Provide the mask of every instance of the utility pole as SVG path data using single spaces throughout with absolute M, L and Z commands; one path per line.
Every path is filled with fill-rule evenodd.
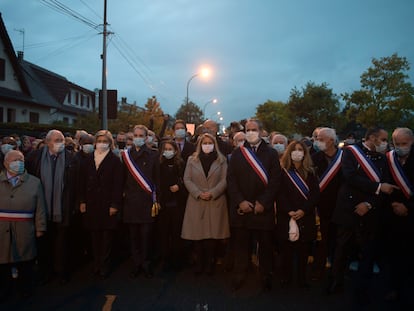
M 106 52 L 107 48 L 106 43 L 106 39 L 108 34 L 107 29 L 107 0 L 104 0 L 104 11 L 103 36 L 103 49 L 101 57 L 102 59 L 102 113 L 102 129 L 108 130 L 107 107 L 107 79 L 106 72 L 107 74 L 106 65 Z
M 25 29 L 23 28 L 21 29 L 13 29 L 18 32 L 22 35 L 22 51 L 24 54 L 25 44 Z

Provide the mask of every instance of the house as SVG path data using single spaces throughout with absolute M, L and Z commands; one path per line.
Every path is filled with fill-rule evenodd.
M 0 13 L 0 123 L 20 123 L 27 122 L 37 124 L 49 124 L 58 121 L 71 125 L 75 124 L 79 115 L 84 115 L 95 111 L 96 108 L 95 103 L 96 95 L 94 91 L 89 90 L 69 81 L 64 77 L 34 64 L 24 60 L 23 52 L 19 51 L 17 57 Z

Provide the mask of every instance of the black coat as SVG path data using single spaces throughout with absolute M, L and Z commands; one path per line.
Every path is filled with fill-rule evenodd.
M 184 209 L 186 200 L 188 193 L 186 189 L 183 181 L 184 169 L 185 169 L 183 161 L 180 166 L 174 163 L 174 159 L 165 159 L 160 165 L 160 201 L 162 209 L 174 207 Z M 169 188 L 174 185 L 179 185 L 179 191 L 175 192 L 171 192 Z
M 280 184 L 281 178 L 281 171 L 277 151 L 271 148 L 263 141 L 262 141 L 256 153 L 256 155 L 261 162 L 268 175 L 268 186 L 264 185 L 259 177 L 252 168 L 241 153 L 240 148 L 236 148 L 233 152 L 229 162 L 227 178 L 228 190 L 230 204 L 229 205 L 230 225 L 236 227 L 242 227 L 250 229 L 267 230 L 272 230 L 274 227 L 274 204 L 275 196 Z M 238 204 L 245 200 L 253 203 L 257 200 L 264 206 L 265 211 L 260 214 L 249 213 L 244 215 L 237 214 Z M 247 141 L 244 146 L 247 148 L 251 148 Z
M 320 194 L 317 204 L 319 216 L 324 219 L 330 220 L 336 205 L 339 189 L 343 178 L 341 168 L 337 173 L 331 180 L 325 188 Z M 320 182 L 320 178 L 329 166 L 329 163 L 324 152 L 320 151 L 312 154 L 312 159 L 314 166 L 316 174 Z M 336 151 L 339 152 L 339 150 Z
M 124 194 L 123 221 L 126 223 L 150 223 L 154 222 L 154 217 L 151 216 L 151 211 L 153 203 L 153 199 L 151 195 L 144 191 L 131 174 L 124 162 L 125 181 Z M 138 151 L 134 148 L 131 148 L 131 156 L 133 160 L 138 166 L 147 179 L 156 186 L 156 191 L 158 192 L 160 187 L 159 184 L 160 169 L 158 152 L 151 150 L 144 145 Z M 156 196 L 159 197 L 159 192 Z
M 72 152 L 64 149 L 65 157 L 65 164 L 63 182 L 64 185 L 62 198 L 63 203 L 62 206 L 62 225 L 69 226 L 71 223 L 73 216 L 77 210 L 77 205 L 79 201 L 79 187 L 78 183 L 79 179 L 78 175 L 79 173 L 79 162 Z M 29 154 L 25 161 L 27 172 L 41 179 L 41 156 L 44 149 L 49 147 L 45 146 L 38 150 L 35 150 Z
M 379 183 L 369 179 L 349 148 L 344 148 L 342 164 L 343 181 L 339 190 L 337 204 L 333 214 L 333 222 L 340 225 L 351 227 L 363 224 L 369 228 L 373 229 L 379 225 L 381 213 L 387 198 L 383 193 L 376 194 Z M 385 155 L 377 152 L 371 151 L 361 144 L 357 146 L 363 150 L 366 157 L 370 158 L 380 173 L 380 182 L 390 182 L 390 177 Z M 372 208 L 368 213 L 361 217 L 355 213 L 355 206 L 362 202 L 367 202 L 371 204 Z
M 310 173 L 305 181 L 309 189 L 309 194 L 308 199 L 304 198 L 296 187 L 292 182 L 285 171 L 283 169 L 282 176 L 282 180 L 276 200 L 277 220 L 277 228 L 278 238 L 282 240 L 288 240 L 289 225 L 290 217 L 288 213 L 292 211 L 303 210 L 305 214 L 301 219 L 297 220 L 297 223 L 300 231 L 300 235 L 299 237 L 300 241 L 311 241 L 315 239 L 316 235 L 315 208 L 319 198 L 319 184 L 316 176 Z
M 84 225 L 90 230 L 116 229 L 118 222 L 118 215 L 109 216 L 109 208 L 112 207 L 118 209 L 119 213 L 121 212 L 123 191 L 123 168 L 120 159 L 111 150 L 102 161 L 97 171 L 94 159 L 94 153 L 88 155 L 85 159 L 83 167 L 80 174 L 80 201 L 86 203 L 86 212 L 84 215 Z
M 195 148 L 194 144 L 191 143 L 186 140 L 184 140 L 184 145 L 182 150 L 181 151 L 181 156 L 185 163 L 187 162 L 189 156 L 190 156 L 195 152 Z M 179 146 L 178 142 L 177 145 Z

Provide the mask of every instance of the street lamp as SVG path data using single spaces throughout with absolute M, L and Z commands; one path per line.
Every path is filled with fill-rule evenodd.
M 200 75 L 203 77 L 208 77 L 210 74 L 210 70 L 207 68 L 202 68 L 201 71 L 191 76 L 187 83 L 186 92 L 186 103 L 188 106 L 189 100 L 189 90 L 190 82 L 196 77 Z
M 205 112 L 207 105 L 211 103 L 215 104 L 219 101 L 218 100 L 214 98 L 215 99 L 212 99 L 206 102 L 203 107 L 203 115 L 205 118 Z

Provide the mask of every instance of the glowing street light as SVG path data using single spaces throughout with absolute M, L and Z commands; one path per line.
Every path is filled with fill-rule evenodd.
M 203 115 L 205 118 L 205 112 L 207 105 L 211 103 L 215 104 L 219 101 L 215 98 L 213 99 L 212 99 L 206 102 L 203 107 Z
M 211 72 L 209 68 L 205 67 L 203 67 L 199 72 L 195 74 L 190 77 L 187 83 L 186 94 L 186 103 L 188 106 L 189 98 L 189 90 L 190 82 L 196 77 L 200 75 L 204 78 L 208 78 L 209 77 Z

